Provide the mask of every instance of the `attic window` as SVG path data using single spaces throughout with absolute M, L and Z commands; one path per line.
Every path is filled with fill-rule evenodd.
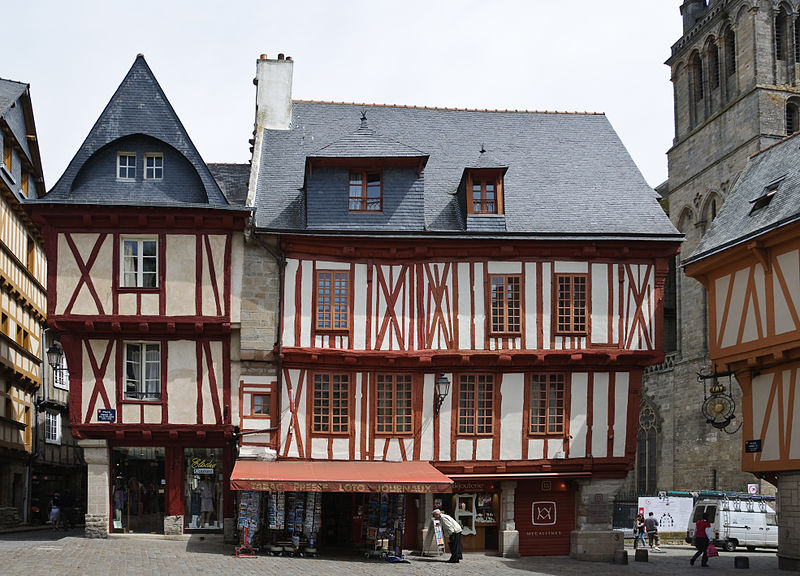
M 502 173 L 498 170 L 471 170 L 468 174 L 467 184 L 468 198 L 468 213 L 477 215 L 484 214 L 503 214 L 503 203 L 502 192 L 503 184 Z
M 128 152 L 119 152 L 117 155 L 117 176 L 118 180 L 122 180 L 131 181 L 135 180 L 136 170 L 136 154 Z
M 164 167 L 163 160 L 163 154 L 159 153 L 147 153 L 145 156 L 145 180 L 161 180 L 163 177 L 163 171 Z
M 750 213 L 751 215 L 765 207 L 769 204 L 776 193 L 781 183 L 785 177 L 781 177 L 780 179 L 774 181 L 766 186 L 765 187 L 761 195 L 751 200 L 752 207 Z
M 355 170 L 350 172 L 349 189 L 349 210 L 352 212 L 378 212 L 382 211 L 382 183 L 381 172 L 378 170 Z

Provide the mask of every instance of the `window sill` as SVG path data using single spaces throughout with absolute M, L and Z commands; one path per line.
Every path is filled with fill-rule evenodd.
M 133 293 L 156 294 L 160 293 L 161 289 L 162 288 L 158 286 L 154 287 L 138 287 L 124 286 L 120 286 L 116 289 L 121 293 Z
M 123 398 L 120 402 L 124 404 L 134 404 L 155 405 L 159 405 L 163 403 L 161 398 L 147 399 Z
M 45 443 L 51 445 L 61 445 L 61 444 L 60 440 L 45 439 Z

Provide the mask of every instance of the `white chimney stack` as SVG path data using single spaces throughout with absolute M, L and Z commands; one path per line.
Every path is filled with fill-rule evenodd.
M 269 60 L 266 54 L 262 54 L 257 62 L 257 70 L 255 82 L 257 86 L 256 107 L 256 132 L 262 129 L 279 130 L 290 130 L 293 65 L 291 57 L 284 58 L 284 54 L 279 54 L 277 60 Z

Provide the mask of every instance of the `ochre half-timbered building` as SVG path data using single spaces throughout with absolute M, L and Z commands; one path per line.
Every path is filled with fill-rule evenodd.
M 269 248 L 260 257 L 280 262 L 281 302 L 275 372 L 261 377 L 242 375 L 241 419 L 245 423 L 253 405 L 269 405 L 268 419 L 248 426 L 263 433 L 243 436 L 243 453 L 259 442 L 272 449 L 273 462 L 237 462 L 232 481 L 237 489 L 302 490 L 296 462 L 312 463 L 314 489 L 322 491 L 322 544 L 352 544 L 358 538 L 349 518 L 361 517 L 357 498 L 325 492 L 406 491 L 415 502 L 407 508 L 405 547 L 422 546 L 418 537 L 433 507 L 441 507 L 464 524 L 464 549 L 495 550 L 505 555 L 571 554 L 584 559 L 611 559 L 623 543 L 611 530 L 612 498 L 633 462 L 643 367 L 661 361 L 662 293 L 669 259 L 677 253 L 680 239 L 604 115 L 439 109 L 398 106 L 291 101 L 292 59 L 261 57 L 257 74 L 257 120 L 248 203 L 255 210 L 253 235 Z M 429 463 L 453 482 L 452 494 L 440 488 L 423 493 L 398 475 L 402 463 Z M 367 461 L 378 476 L 383 463 L 385 485 L 356 482 Z M 353 484 L 340 483 L 341 463 L 351 464 Z
M 686 274 L 699 280 L 708 291 L 709 313 L 708 321 L 710 357 L 724 384 L 728 374 L 734 375 L 743 391 L 743 426 L 742 469 L 768 479 L 778 486 L 779 566 L 786 569 L 800 570 L 800 441 L 800 168 L 798 138 L 796 134 L 752 156 L 722 209 L 695 252 L 684 263 Z M 735 408 L 726 397 L 731 390 L 718 390 L 706 403 L 723 414 Z
M 182 533 L 186 530 L 221 530 L 233 515 L 233 505 L 226 479 L 234 463 L 232 410 L 231 335 L 238 322 L 242 244 L 247 210 L 231 207 L 204 163 L 144 59 L 140 54 L 57 184 L 31 208 L 46 238 L 48 261 L 48 322 L 59 337 L 69 371 L 71 426 L 84 450 L 88 469 L 87 535 L 130 532 Z
M 36 394 L 43 378 L 43 348 L 46 306 L 45 278 L 46 265 L 41 234 L 21 205 L 26 199 L 41 196 L 45 191 L 29 86 L 23 83 L 0 79 L 0 193 L 0 528 L 11 526 L 27 520 L 30 506 L 31 462 L 35 447 Z

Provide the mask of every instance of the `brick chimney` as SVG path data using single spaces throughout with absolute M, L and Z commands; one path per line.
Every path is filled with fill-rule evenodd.
M 289 130 L 291 122 L 291 110 L 293 63 L 292 58 L 279 54 L 277 60 L 269 60 L 266 54 L 262 54 L 257 62 L 257 70 L 254 82 L 257 86 L 256 105 L 256 130 L 266 129 L 277 130 Z
M 683 17 L 683 33 L 686 34 L 695 24 L 698 20 L 702 18 L 706 10 L 706 0 L 685 0 L 680 8 L 681 13 Z

